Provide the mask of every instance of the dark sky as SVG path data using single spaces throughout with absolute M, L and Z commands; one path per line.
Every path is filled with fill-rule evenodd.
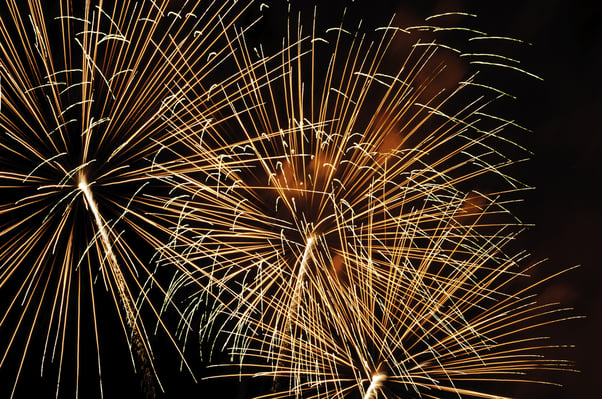
M 536 259 L 550 259 L 541 267 L 546 273 L 577 265 L 582 267 L 564 275 L 545 288 L 543 297 L 560 301 L 588 318 L 558 325 L 550 329 L 550 334 L 562 342 L 576 344 L 576 349 L 567 355 L 574 360 L 582 373 L 558 375 L 558 382 L 565 384 L 564 388 L 528 392 L 527 398 L 591 398 L 599 396 L 596 377 L 602 369 L 599 360 L 602 350 L 599 338 L 602 332 L 602 295 L 598 287 L 602 277 L 599 253 L 600 228 L 602 220 L 602 171 L 599 158 L 602 136 L 602 78 L 599 72 L 602 66 L 602 10 L 599 1 L 555 1 L 489 2 L 486 9 L 476 11 L 491 31 L 506 31 L 532 44 L 519 56 L 523 66 L 542 77 L 544 81 L 520 88 L 517 94 L 523 110 L 517 118 L 534 131 L 531 147 L 535 155 L 527 165 L 527 181 L 536 188 L 527 198 L 524 219 L 537 225 L 525 234 L 523 247 L 528 249 Z
M 518 121 L 535 132 L 524 139 L 535 155 L 532 160 L 522 165 L 521 178 L 537 189 L 526 195 L 526 202 L 518 209 L 525 222 L 536 224 L 521 236 L 520 246 L 532 253 L 535 259 L 549 259 L 539 271 L 545 276 L 577 264 L 581 267 L 562 276 L 544 287 L 543 297 L 550 300 L 558 300 L 588 318 L 552 326 L 548 332 L 559 342 L 577 345 L 574 350 L 562 352 L 566 357 L 575 361 L 580 373 L 558 373 L 553 376 L 564 388 L 529 386 L 520 392 L 524 399 L 566 399 L 595 397 L 599 390 L 602 325 L 602 302 L 600 252 L 602 220 L 602 169 L 599 164 L 602 151 L 602 11 L 600 3 L 594 0 L 503 0 L 395 1 L 357 0 L 353 6 L 369 21 L 386 21 L 393 12 L 418 20 L 434 13 L 449 11 L 464 11 L 478 14 L 478 24 L 488 33 L 519 38 L 532 45 L 520 47 L 515 54 L 524 68 L 542 77 L 544 81 L 522 80 L 519 87 L 513 87 L 519 105 L 513 111 Z M 133 373 L 122 333 L 109 346 L 103 364 L 103 382 L 106 398 L 141 398 L 139 378 Z M 165 398 L 235 397 L 244 399 L 247 387 L 234 381 L 193 383 L 190 377 L 180 374 L 175 367 L 164 367 Z M 319 15 L 337 20 L 345 1 L 315 1 Z M 270 15 L 256 32 L 257 40 L 273 41 L 272 30 L 281 30 L 282 23 Z M 29 378 L 24 391 L 53 391 L 54 380 Z M 159 353 L 157 348 L 157 364 L 174 364 L 172 355 Z M 106 322 L 118 322 L 113 315 L 106 314 Z M 34 377 L 39 363 L 27 369 Z M 39 398 L 54 397 L 53 393 Z

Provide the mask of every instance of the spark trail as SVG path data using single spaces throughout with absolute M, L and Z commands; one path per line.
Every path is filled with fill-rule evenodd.
M 143 336 L 137 321 L 138 316 L 130 298 L 131 294 L 128 290 L 126 282 L 113 250 L 106 223 L 101 216 L 89 185 L 83 177 L 79 181 L 78 187 L 83 194 L 88 208 L 93 215 L 102 243 L 103 247 L 114 282 L 115 281 L 118 294 L 122 306 L 126 314 L 126 323 L 131 335 L 131 340 L 134 351 L 133 352 L 139 363 L 140 371 L 143 377 L 144 391 L 147 397 L 152 398 L 156 397 L 156 390 L 154 384 L 154 377 L 155 373 L 152 369 L 152 363 L 148 357 L 149 349 L 145 347 Z

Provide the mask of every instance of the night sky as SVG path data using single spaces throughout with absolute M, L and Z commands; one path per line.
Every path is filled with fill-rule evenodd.
M 582 266 L 544 285 L 540 295 L 548 301 L 557 301 L 575 309 L 574 314 L 588 317 L 549 326 L 546 331 L 555 342 L 577 346 L 573 349 L 560 351 L 558 355 L 574 361 L 581 373 L 557 372 L 548 378 L 565 386 L 561 388 L 524 384 L 513 393 L 524 399 L 559 399 L 592 398 L 599 394 L 602 350 L 602 303 L 600 249 L 602 218 L 602 169 L 599 164 L 602 146 L 602 4 L 595 0 L 503 0 L 396 1 L 392 0 L 312 1 L 318 5 L 318 17 L 335 25 L 346 3 L 355 9 L 350 15 L 361 15 L 370 24 L 385 23 L 395 11 L 400 21 L 419 21 L 432 14 L 448 11 L 463 11 L 477 14 L 476 26 L 493 35 L 513 36 L 531 44 L 513 49 L 513 56 L 519 59 L 523 68 L 541 77 L 543 81 L 522 78 L 517 82 L 504 82 L 519 99 L 507 109 L 513 118 L 534 132 L 525 134 L 524 143 L 534 154 L 533 158 L 519 167 L 515 175 L 536 189 L 525 194 L 526 201 L 517 207 L 517 212 L 524 222 L 535 225 L 521 235 L 517 247 L 530 251 L 532 260 L 549 259 L 535 271 L 535 278 L 549 275 L 575 265 Z M 160 398 L 247 398 L 253 390 L 263 388 L 253 383 L 240 383 L 235 380 L 208 380 L 195 384 L 190 376 L 178 370 L 178 359 L 165 336 L 152 337 L 159 374 L 166 392 Z M 104 341 L 102 365 L 104 398 L 143 398 L 139 377 L 133 372 L 124 334 L 120 331 Z M 17 399 L 38 392 L 41 399 L 54 397 L 56 380 L 53 373 L 39 379 L 39 362 L 29 359 L 18 389 Z M 285 23 L 277 16 L 277 7 L 273 7 L 252 33 L 252 39 L 277 46 Z M 96 376 L 83 375 L 80 398 L 92 398 L 98 394 Z M 195 357 L 195 344 L 190 343 L 187 356 L 199 379 L 212 373 Z M 11 366 L 18 367 L 18 358 L 15 354 L 0 369 L 0 385 L 10 383 Z M 99 309 L 99 319 L 108 326 L 119 325 L 113 309 Z M 65 398 L 74 385 L 70 378 L 74 373 L 72 361 L 68 362 L 61 383 L 66 385 Z M 82 352 L 90 351 L 90 362 L 96 362 L 95 349 L 82 346 Z M 301 8 L 312 10 L 308 2 Z M 103 295 L 99 294 L 97 300 L 102 301 Z M 112 304 L 108 293 L 105 299 Z M 0 389 L 0 396 L 7 392 Z

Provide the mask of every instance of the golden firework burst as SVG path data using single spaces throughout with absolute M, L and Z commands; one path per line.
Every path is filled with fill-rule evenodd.
M 162 246 L 171 233 L 153 218 L 153 203 L 145 198 L 154 193 L 151 183 L 165 174 L 158 164 L 180 162 L 159 150 L 178 144 L 170 132 L 170 123 L 183 121 L 182 103 L 191 92 L 190 80 L 197 82 L 196 92 L 209 85 L 211 73 L 228 57 L 224 34 L 247 7 L 227 2 L 205 6 L 194 0 L 177 5 L 170 1 L 134 2 L 90 1 L 26 2 L 6 0 L 1 6 L 0 49 L 1 110 L 0 115 L 0 184 L 2 188 L 0 243 L 0 286 L 3 294 L 1 323 L 3 346 L 0 364 L 2 375 L 15 374 L 11 394 L 2 387 L 2 395 L 13 396 L 29 352 L 40 352 L 42 373 L 54 363 L 59 382 L 66 359 L 75 359 L 75 396 L 78 396 L 82 347 L 95 347 L 98 378 L 102 394 L 101 369 L 102 330 L 120 331 L 119 326 L 103 326 L 97 317 L 98 302 L 106 289 L 115 305 L 137 369 L 144 380 L 148 396 L 153 396 L 156 384 L 152 350 L 141 312 L 163 323 L 145 287 L 158 287 L 160 304 L 165 293 L 155 275 L 151 257 L 155 249 Z M 21 357 L 15 370 L 6 365 L 11 353 Z M 57 384 L 57 398 L 63 385 Z
M 196 264 L 197 278 L 189 274 L 174 283 L 173 292 L 201 282 L 203 299 L 218 298 L 201 324 L 201 336 L 218 335 L 215 343 L 231 349 L 240 373 L 273 378 L 272 397 L 440 397 L 450 394 L 486 398 L 503 398 L 486 388 L 471 388 L 469 383 L 519 380 L 514 374 L 542 367 L 565 369 L 567 362 L 542 360 L 534 354 L 546 346 L 533 337 L 523 338 L 523 332 L 566 316 L 545 318 L 559 309 L 530 303 L 530 288 L 516 288 L 524 273 L 524 254 L 504 251 L 523 226 L 508 209 L 526 187 L 504 171 L 528 155 L 507 131 L 525 129 L 488 111 L 496 100 L 512 96 L 482 81 L 473 67 L 498 68 L 530 75 L 503 55 L 463 50 L 475 41 L 504 40 L 476 30 L 445 24 L 450 13 L 430 17 L 424 25 L 401 28 L 390 24 L 365 35 L 343 24 L 317 35 L 315 23 L 307 34 L 302 24 L 290 24 L 284 48 L 274 56 L 265 56 L 261 49 L 252 49 L 240 34 L 232 45 L 244 50 L 236 55 L 241 73 L 235 85 L 220 88 L 233 112 L 192 135 L 183 128 L 181 143 L 188 139 L 199 155 L 187 157 L 189 169 L 175 172 L 170 178 L 177 195 L 165 207 L 164 221 L 176 232 L 169 246 L 181 255 L 176 261 Z M 454 38 L 451 45 L 438 36 L 451 34 Z

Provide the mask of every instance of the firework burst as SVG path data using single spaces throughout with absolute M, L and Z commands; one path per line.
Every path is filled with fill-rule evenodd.
M 149 396 L 153 396 L 157 382 L 148 333 L 140 314 L 147 314 L 164 324 L 143 286 L 156 286 L 160 297 L 165 295 L 149 261 L 155 249 L 164 245 L 171 232 L 152 219 L 153 203 L 144 199 L 153 192 L 151 183 L 164 173 L 159 160 L 174 163 L 174 157 L 160 157 L 159 150 L 176 144 L 168 129 L 173 120 L 183 122 L 180 105 L 190 90 L 188 82 L 194 79 L 200 92 L 217 66 L 227 58 L 224 33 L 245 7 L 236 7 L 229 2 L 200 7 L 197 0 L 174 6 L 171 1 L 127 2 L 34 2 L 5 1 L 1 6 L 0 41 L 1 110 L 0 115 L 0 180 L 3 196 L 0 208 L 0 286 L 3 297 L 0 327 L 4 344 L 0 360 L 0 372 L 15 379 L 10 396 L 14 395 L 29 353 L 40 351 L 42 374 L 53 362 L 59 383 L 68 359 L 75 359 L 75 392 L 78 396 L 81 363 L 95 363 L 102 395 L 101 356 L 103 330 L 115 331 L 110 335 L 126 334 L 133 360 Z M 99 325 L 97 310 L 108 291 L 123 327 Z M 20 356 L 16 370 L 6 367 L 11 354 Z M 96 362 L 85 359 L 82 353 L 96 353 Z M 62 386 L 57 383 L 56 396 Z
M 198 309 L 198 298 L 218 297 L 201 324 L 201 336 L 218 335 L 214 343 L 230 348 L 244 374 L 268 376 L 274 380 L 271 397 L 428 397 L 439 398 L 449 394 L 488 398 L 504 397 L 466 387 L 465 382 L 513 380 L 508 375 L 537 367 L 563 368 L 566 363 L 532 360 L 538 345 L 517 336 L 547 314 L 547 307 L 530 304 L 523 289 L 512 290 L 524 270 L 517 266 L 524 256 L 507 254 L 504 249 L 522 227 L 507 209 L 525 187 L 504 172 L 519 161 L 504 154 L 525 152 L 505 132 L 524 129 L 487 111 L 493 100 L 512 96 L 479 80 L 479 73 L 466 74 L 470 67 L 501 68 L 526 74 L 508 57 L 482 52 L 464 52 L 461 43 L 504 39 L 471 29 L 444 25 L 451 13 L 430 18 L 426 24 L 402 29 L 389 25 L 378 29 L 369 38 L 339 25 L 318 36 L 314 25 L 306 35 L 301 23 L 290 26 L 283 51 L 267 58 L 260 47 L 249 51 L 243 35 L 239 35 L 237 60 L 242 73 L 236 85 L 221 88 L 233 114 L 192 134 L 185 128 L 180 134 L 199 155 L 187 157 L 189 169 L 172 173 L 170 182 L 181 195 L 170 199 L 162 217 L 174 233 L 170 247 L 180 258 L 163 257 L 165 262 L 192 262 L 198 269 L 193 281 L 206 287 L 189 308 L 191 314 Z M 186 291 L 189 275 L 173 281 L 172 292 Z M 437 36 L 453 33 L 454 45 L 445 44 Z

